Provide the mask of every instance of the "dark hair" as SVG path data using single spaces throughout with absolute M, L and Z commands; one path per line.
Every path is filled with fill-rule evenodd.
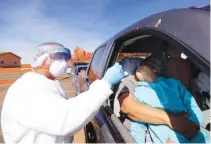
M 156 73 L 156 74 L 160 74 L 161 73 L 160 69 L 161 71 L 160 67 L 161 68 L 163 69 L 165 66 L 166 60 L 165 62 L 165 57 L 164 53 L 155 53 L 151 55 L 145 59 L 141 62 L 140 66 L 138 66 L 135 70 L 135 72 L 139 72 L 142 68 L 140 67 L 144 65 L 149 67 L 157 71 L 159 70 L 160 73 Z
M 159 67 L 163 67 L 163 66 L 162 62 L 158 59 L 153 58 L 153 59 L 150 60 L 146 62 L 147 65 L 155 69 L 158 69 Z

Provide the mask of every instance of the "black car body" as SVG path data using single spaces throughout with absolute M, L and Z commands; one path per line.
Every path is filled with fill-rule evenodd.
M 105 73 L 108 68 L 113 65 L 120 52 L 125 53 L 146 52 L 150 53 L 159 51 L 159 47 L 165 47 L 165 41 L 177 47 L 180 47 L 187 57 L 199 68 L 208 75 L 210 76 L 210 34 L 209 36 L 210 28 L 210 6 L 208 5 L 195 7 L 169 10 L 167 11 L 158 13 L 143 19 L 123 30 L 105 42 L 96 49 L 89 64 L 86 75 L 84 86 L 87 89 L 92 82 L 97 79 L 101 79 Z M 115 96 L 112 94 L 107 102 L 100 108 L 99 112 L 95 118 L 87 125 L 85 129 L 87 142 L 114 143 L 118 143 L 135 142 L 129 132 L 116 116 L 113 112 L 112 104 L 112 98 Z M 130 44 L 122 45 L 128 40 L 130 40 Z

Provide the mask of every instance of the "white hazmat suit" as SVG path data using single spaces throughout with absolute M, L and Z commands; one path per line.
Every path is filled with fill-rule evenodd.
M 65 97 L 60 91 L 55 81 L 49 79 L 42 75 L 32 72 L 28 72 L 19 79 L 9 88 L 3 104 L 1 121 L 4 138 L 6 143 L 47 143 L 53 143 L 57 142 L 62 143 L 67 143 L 72 142 L 72 138 L 69 137 L 72 136 L 79 130 L 86 125 L 89 120 L 96 114 L 99 108 L 112 92 L 109 85 L 102 80 L 98 80 L 92 83 L 88 91 L 81 94 L 68 100 L 63 97 Z
M 40 143 L 44 144 L 51 143 L 70 143 L 73 139 L 73 135 L 87 124 L 95 115 L 98 111 L 100 107 L 112 93 L 111 86 L 119 82 L 123 78 L 124 74 L 121 66 L 117 63 L 113 67 L 109 68 L 101 80 L 97 80 L 90 85 L 89 90 L 67 100 L 63 89 L 59 86 L 57 81 L 52 80 L 41 74 L 34 72 L 29 72 L 25 74 L 20 78 L 14 82 L 8 90 L 4 101 L 1 116 L 1 123 L 3 135 L 6 143 Z M 60 45 L 56 43 L 45 43 L 38 50 L 38 56 L 42 55 L 58 45 L 62 47 L 57 49 L 57 52 L 62 52 L 70 56 L 70 51 L 64 48 Z M 57 68 L 51 69 L 52 74 L 58 75 Z M 53 55 L 55 59 L 60 58 L 63 55 Z M 36 65 L 42 62 L 39 58 Z

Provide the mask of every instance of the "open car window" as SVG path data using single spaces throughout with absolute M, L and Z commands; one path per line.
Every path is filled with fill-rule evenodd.
M 163 41 L 163 40 L 156 37 L 150 36 L 139 36 L 134 38 L 133 38 L 126 41 L 122 43 L 121 47 L 121 51 L 118 54 L 116 61 L 120 62 L 122 59 L 127 58 L 138 58 L 145 59 L 151 56 L 152 55 L 161 53 L 164 54 L 165 63 L 164 67 L 169 64 L 169 62 L 170 58 L 171 58 L 167 52 L 167 47 L 165 47 L 164 42 L 166 45 L 166 41 Z M 206 112 L 211 108 L 209 107 L 210 101 L 210 93 L 206 92 L 202 92 L 202 89 L 197 88 L 199 89 L 195 89 L 195 90 L 200 92 L 200 94 L 196 100 L 198 105 L 205 115 L 206 114 L 204 128 L 209 123 Z M 186 75 L 191 77 L 194 85 L 196 78 L 198 81 L 197 85 L 202 85 L 201 82 L 204 78 L 205 76 L 199 72 L 202 72 L 199 70 L 200 71 L 193 70 L 192 65 L 191 67 L 190 74 Z M 191 61 L 191 58 L 187 56 L 184 52 L 181 51 L 181 59 L 183 59 L 185 63 Z M 115 107 L 114 103 L 116 96 L 112 97 L 110 97 L 110 105 L 112 109 L 113 109 L 115 114 Z M 199 76 L 199 78 L 195 77 L 192 77 L 193 73 L 197 73 Z M 118 90 L 118 86 L 115 92 L 119 91 Z M 161 76 L 166 76 L 165 73 Z M 193 95 L 195 99 L 195 95 L 193 93 Z M 182 69 L 178 69 L 176 70 L 180 70 Z M 175 77 L 171 77 L 169 78 L 173 78 Z M 210 88 L 210 84 L 208 84 L 209 86 Z M 175 62 L 171 63 L 174 64 L 174 63 Z M 166 71 L 166 69 L 163 70 Z

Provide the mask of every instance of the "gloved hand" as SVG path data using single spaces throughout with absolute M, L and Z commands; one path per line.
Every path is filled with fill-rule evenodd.
M 121 80 L 124 76 L 125 75 L 121 65 L 120 65 L 117 61 L 114 65 L 107 70 L 103 78 L 101 79 L 103 80 L 109 84 L 111 86 L 115 85 L 116 84 L 121 81 Z

